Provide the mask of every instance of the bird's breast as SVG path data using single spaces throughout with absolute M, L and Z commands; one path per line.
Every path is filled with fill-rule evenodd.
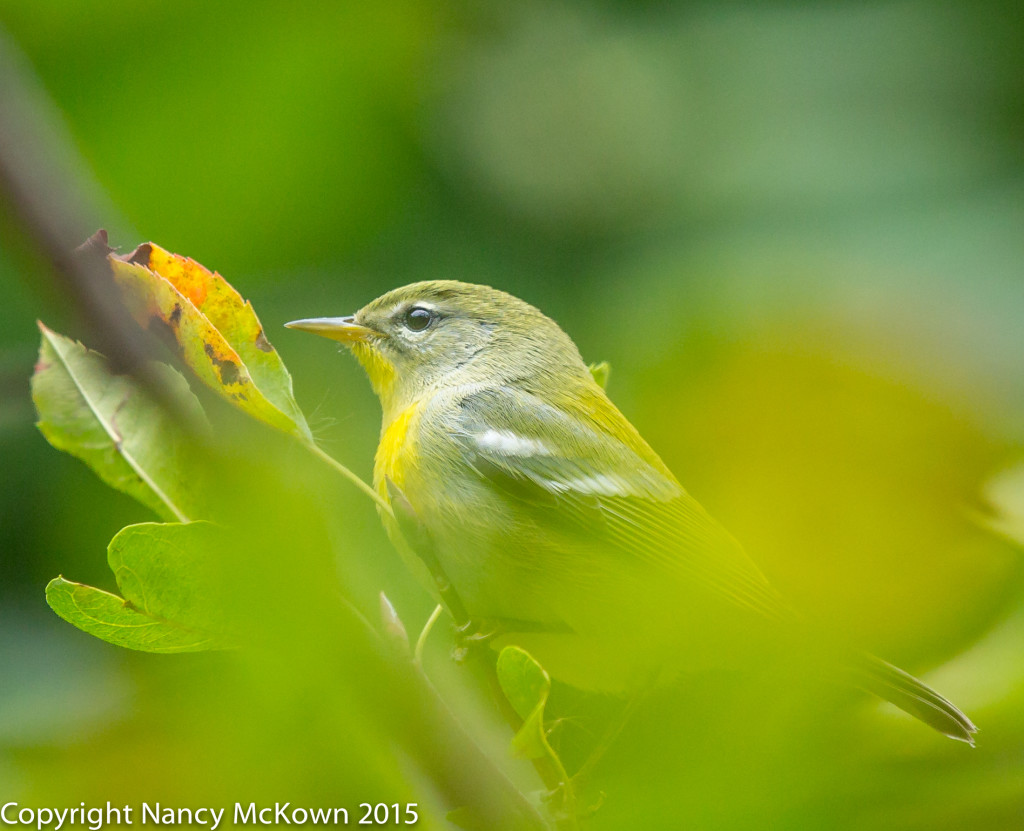
M 400 412 L 382 431 L 375 459 L 374 472 L 374 484 L 379 493 L 386 499 L 388 498 L 386 483 L 386 479 L 390 479 L 395 485 L 404 490 L 406 485 L 410 466 L 415 463 L 417 423 L 419 416 L 419 403 L 417 402 Z

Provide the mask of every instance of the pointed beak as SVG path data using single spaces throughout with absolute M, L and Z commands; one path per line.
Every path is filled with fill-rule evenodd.
M 302 319 L 286 323 L 285 327 L 312 333 L 347 344 L 365 342 L 371 335 L 376 334 L 374 330 L 356 323 L 351 315 L 347 317 Z

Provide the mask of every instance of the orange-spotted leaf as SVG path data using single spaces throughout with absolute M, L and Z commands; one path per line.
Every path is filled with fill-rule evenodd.
M 219 273 L 210 271 L 193 259 L 169 252 L 152 243 L 145 243 L 128 255 L 127 260 L 147 267 L 173 284 L 221 333 L 236 351 L 244 363 L 254 382 L 268 400 L 302 426 L 304 418 L 294 398 L 292 380 L 279 355 L 266 337 L 262 326 L 252 306 Z
M 115 281 L 123 293 L 127 307 L 140 326 L 161 335 L 203 383 L 251 415 L 282 430 L 310 438 L 309 428 L 293 397 L 291 379 L 279 356 L 267 340 L 252 308 L 223 278 L 190 259 L 169 253 L 150 242 L 123 257 L 109 255 Z

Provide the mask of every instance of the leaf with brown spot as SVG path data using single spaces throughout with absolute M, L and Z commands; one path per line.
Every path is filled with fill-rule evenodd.
M 151 243 L 145 243 L 124 257 L 109 255 L 115 281 L 123 293 L 127 307 L 140 325 L 170 340 L 183 361 L 204 384 L 254 417 L 277 428 L 310 439 L 309 428 L 292 395 L 292 381 L 279 356 L 266 339 L 258 319 L 249 304 L 221 277 L 191 259 L 172 254 Z
M 145 266 L 171 283 L 218 329 L 239 355 L 254 382 L 267 399 L 299 425 L 305 426 L 303 415 L 294 399 L 292 380 L 277 352 L 270 343 L 252 306 L 218 272 L 212 272 L 191 258 L 171 253 L 152 243 L 145 243 L 127 256 L 127 260 Z

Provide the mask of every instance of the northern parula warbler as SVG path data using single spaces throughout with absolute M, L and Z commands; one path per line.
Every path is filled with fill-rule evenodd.
M 286 325 L 345 343 L 362 364 L 381 403 L 384 416 L 374 472 L 375 487 L 385 500 L 400 492 L 426 532 L 441 568 L 471 618 L 501 624 L 500 641 L 521 644 L 555 675 L 580 687 L 622 692 L 659 668 L 736 659 L 773 639 L 801 640 L 801 617 L 777 593 L 731 535 L 693 499 L 595 381 L 571 338 L 553 321 L 528 303 L 490 287 L 453 281 L 429 281 L 394 289 L 348 317 L 306 319 Z M 852 680 L 954 739 L 973 743 L 974 724 L 950 702 L 907 673 L 883 661 L 851 650 L 837 650 Z M 388 533 L 401 533 L 392 521 Z

